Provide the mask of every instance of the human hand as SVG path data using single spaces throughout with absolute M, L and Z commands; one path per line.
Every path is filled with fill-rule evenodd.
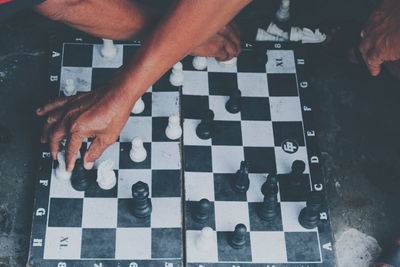
M 214 57 L 219 61 L 225 61 L 237 56 L 240 53 L 241 49 L 240 33 L 237 23 L 232 21 L 232 22 L 223 27 L 221 30 L 208 40 L 197 47 L 192 51 L 191 55 L 195 56 Z
M 380 74 L 381 68 L 381 64 L 387 61 L 394 61 L 400 59 L 400 1 L 396 0 L 384 0 L 381 4 L 372 14 L 365 28 L 361 33 L 362 40 L 359 48 L 365 62 L 372 76 L 376 76 Z
M 52 158 L 55 160 L 60 149 L 60 143 L 64 138 L 68 138 L 65 149 L 66 155 L 66 165 L 68 171 L 72 171 L 76 160 L 78 152 L 82 144 L 83 138 L 95 138 L 83 158 L 85 169 L 91 169 L 95 160 L 99 158 L 106 148 L 115 142 L 129 117 L 133 103 L 128 99 L 124 93 L 125 89 L 123 85 L 112 81 L 109 85 L 90 92 L 68 97 L 61 98 L 36 110 L 38 116 L 48 116 L 44 126 L 41 138 L 42 143 L 49 143 Z

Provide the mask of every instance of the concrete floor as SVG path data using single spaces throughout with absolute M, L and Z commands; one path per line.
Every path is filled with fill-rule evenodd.
M 383 246 L 396 236 L 400 236 L 399 190 L 400 186 L 400 126 L 397 115 L 400 111 L 398 100 L 400 96 L 400 83 L 384 73 L 376 78 L 370 77 L 363 67 L 348 64 L 345 59 L 324 48 L 310 49 L 312 82 L 318 93 L 317 99 L 319 107 L 315 112 L 319 133 L 320 145 L 324 160 L 324 171 L 327 181 L 328 194 L 335 239 L 340 239 L 347 229 L 354 228 L 377 239 Z M 20 15 L 0 25 L 0 132 L 3 126 L 8 130 L 11 138 L 10 142 L 0 143 L 0 267 L 11 266 L 23 266 L 26 262 L 29 244 L 34 185 L 36 177 L 38 152 L 38 138 L 40 131 L 40 122 L 33 112 L 43 101 L 43 87 L 46 83 L 48 40 L 50 34 L 68 32 L 67 28 L 28 12 Z M 362 20 L 366 17 L 354 16 Z

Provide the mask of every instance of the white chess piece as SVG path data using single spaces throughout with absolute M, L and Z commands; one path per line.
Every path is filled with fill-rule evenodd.
M 271 22 L 268 27 L 266 31 L 270 34 L 273 35 L 283 38 L 285 40 L 289 40 L 289 33 L 286 32 L 279 28 L 275 23 Z
M 115 173 L 113 169 L 114 162 L 110 160 L 105 160 L 99 164 L 97 171 L 97 182 L 100 188 L 104 190 L 108 190 L 113 188 L 116 184 L 116 177 Z
M 199 234 L 199 235 L 196 241 L 195 242 L 196 247 L 200 250 L 204 250 L 203 251 L 208 249 L 212 246 L 209 245 L 213 244 L 214 240 L 214 233 L 213 235 L 214 230 L 210 227 L 204 227 Z
M 132 140 L 131 144 L 132 146 L 130 152 L 130 157 L 132 161 L 137 162 L 137 163 L 142 162 L 145 160 L 147 156 L 147 152 L 143 145 L 143 141 L 140 137 L 136 137 Z
M 293 41 L 302 41 L 302 43 L 320 43 L 326 40 L 326 35 L 320 32 L 319 29 L 316 29 L 315 34 L 311 29 L 305 28 L 301 29 L 298 27 L 292 27 L 290 33 L 290 40 Z
M 137 114 L 139 114 L 143 112 L 145 108 L 145 105 L 142 99 L 142 97 L 140 97 L 136 102 L 132 110 L 132 113 Z
M 269 33 L 265 30 L 261 28 L 258 28 L 255 41 L 286 41 L 285 39 L 279 36 L 273 35 Z
M 58 166 L 55 170 L 55 177 L 60 180 L 65 181 L 69 180 L 71 178 L 72 172 L 67 171 L 66 168 L 65 156 L 64 152 L 59 152 L 57 155 Z
M 72 79 L 66 79 L 65 84 L 64 90 L 63 90 L 65 95 L 68 96 L 76 95 L 77 91 L 77 89 L 74 83 L 74 80 Z
M 182 86 L 183 84 L 184 77 L 183 70 L 183 66 L 181 62 L 179 62 L 175 64 L 172 69 L 172 72 L 169 78 L 170 83 L 174 86 Z
M 203 70 L 207 68 L 207 58 L 205 57 L 196 57 L 198 56 L 194 57 L 192 62 L 193 66 L 196 70 Z
M 103 46 L 101 50 L 101 52 L 102 56 L 108 60 L 112 60 L 116 57 L 117 53 L 117 48 L 114 44 L 112 40 L 107 39 L 103 39 Z
M 165 131 L 166 135 L 169 139 L 174 140 L 179 139 L 182 135 L 182 129 L 180 125 L 180 121 L 179 116 L 175 115 L 173 115 L 169 117 L 168 124 Z
M 276 17 L 279 22 L 285 22 L 289 20 L 290 16 L 289 10 L 290 8 L 290 0 L 281 0 L 280 8 L 278 9 L 276 13 Z
M 237 57 L 235 57 L 231 59 L 226 61 L 221 61 L 218 63 L 225 67 L 235 66 L 237 62 Z

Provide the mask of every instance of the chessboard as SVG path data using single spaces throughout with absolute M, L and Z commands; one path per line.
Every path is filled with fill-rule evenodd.
M 236 65 L 223 66 L 212 58 L 207 58 L 207 69 L 195 70 L 192 64 L 193 57 L 189 56 L 182 60 L 184 77 L 183 86 L 172 86 L 169 80 L 170 70 L 142 96 L 145 107 L 143 112 L 131 115 L 116 143 L 109 147 L 95 163 L 92 185 L 85 191 L 77 191 L 69 183 L 55 178 L 57 163 L 52 160 L 47 146 L 42 147 L 36 190 L 28 266 L 55 266 L 59 267 L 80 266 L 110 267 L 161 266 L 261 266 L 278 267 L 335 266 L 329 215 L 325 200 L 319 213 L 320 224 L 314 229 L 306 229 L 298 223 L 299 212 L 304 208 L 310 191 L 326 192 L 320 166 L 320 157 L 312 115 L 314 91 L 307 80 L 305 51 L 301 46 L 281 43 L 245 44 Z M 116 69 L 129 60 L 141 43 L 116 43 L 117 55 L 110 61 L 101 56 L 102 41 L 88 36 L 67 40 L 53 40 L 50 53 L 48 98 L 62 96 L 68 80 L 74 80 L 79 93 L 94 90 L 108 82 Z M 272 221 L 263 221 L 257 214 L 258 205 L 263 202 L 262 186 L 270 175 L 276 176 L 279 184 L 277 215 Z M 131 186 L 139 181 L 146 183 L 149 187 L 152 210 L 150 217 L 143 219 L 133 216 L 130 208 L 132 196 Z M 95 181 L 96 169 L 103 160 L 112 160 L 117 180 L 116 186 L 109 190 L 102 190 Z M 243 160 L 248 163 L 249 188 L 245 193 L 232 191 L 232 181 Z M 174 141 L 168 139 L 165 134 L 169 115 L 181 115 L 183 137 Z M 142 137 L 148 155 L 144 162 L 134 163 L 129 156 L 132 138 Z M 197 137 L 196 128 L 209 110 L 214 111 L 212 138 L 204 140 Z M 238 223 L 246 226 L 246 245 L 238 250 L 233 248 L 227 242 Z M 225 106 L 233 89 L 241 90 L 241 111 L 235 114 L 227 112 Z M 211 209 L 206 221 L 200 223 L 192 218 L 200 199 L 208 199 Z M 196 242 L 204 226 L 212 228 L 213 241 L 206 250 L 199 249 Z M 295 160 L 305 162 L 305 169 L 294 184 L 291 167 Z M 91 141 L 86 139 L 80 154 L 85 152 Z

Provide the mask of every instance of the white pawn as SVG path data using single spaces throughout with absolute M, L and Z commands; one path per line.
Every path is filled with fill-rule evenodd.
M 55 177 L 60 180 L 65 181 L 69 180 L 71 178 L 72 172 L 67 171 L 66 168 L 65 156 L 64 152 L 59 152 L 57 155 L 58 166 L 55 170 Z
M 110 160 L 105 160 L 99 164 L 97 171 L 97 182 L 100 188 L 104 190 L 108 190 L 113 188 L 116 184 L 116 177 L 115 173 L 113 169 L 114 162 Z
M 166 136 L 170 139 L 173 140 L 179 139 L 182 135 L 182 129 L 180 125 L 180 121 L 179 116 L 175 115 L 173 115 L 169 117 L 168 124 L 165 131 Z
M 65 84 L 64 90 L 63 90 L 65 95 L 68 96 L 76 95 L 77 91 L 77 89 L 74 83 L 74 80 L 72 79 L 66 79 Z
M 276 13 L 276 17 L 279 22 L 285 22 L 289 20 L 290 16 L 289 10 L 290 8 L 290 0 L 282 0 L 281 3 L 280 7 L 277 11 Z
M 147 156 L 147 152 L 143 145 L 143 141 L 140 137 L 136 137 L 132 140 L 131 144 L 132 146 L 130 152 L 130 157 L 132 161 L 137 162 L 137 163 L 142 162 L 145 160 Z
M 101 52 L 102 56 L 108 60 L 112 60 L 116 57 L 117 53 L 117 48 L 114 44 L 112 40 L 107 39 L 103 39 L 103 46 L 101 50 Z
M 199 234 L 199 235 L 195 243 L 196 247 L 200 250 L 204 250 L 202 251 L 209 249 L 214 242 L 214 233 L 213 235 L 214 230 L 210 227 L 204 227 Z
M 237 57 L 235 57 L 231 59 L 226 61 L 222 61 L 218 62 L 223 66 L 226 67 L 235 66 L 237 62 Z
M 170 83 L 174 86 L 182 86 L 183 84 L 184 77 L 183 70 L 183 66 L 181 62 L 179 62 L 175 64 L 172 69 L 172 72 L 169 78 Z
M 193 66 L 196 70 L 203 70 L 207 68 L 207 58 L 205 57 L 194 57 L 192 62 Z
M 145 108 L 145 105 L 143 99 L 142 101 L 142 97 L 140 97 L 136 102 L 132 110 L 132 113 L 137 114 L 139 114 L 143 112 Z

